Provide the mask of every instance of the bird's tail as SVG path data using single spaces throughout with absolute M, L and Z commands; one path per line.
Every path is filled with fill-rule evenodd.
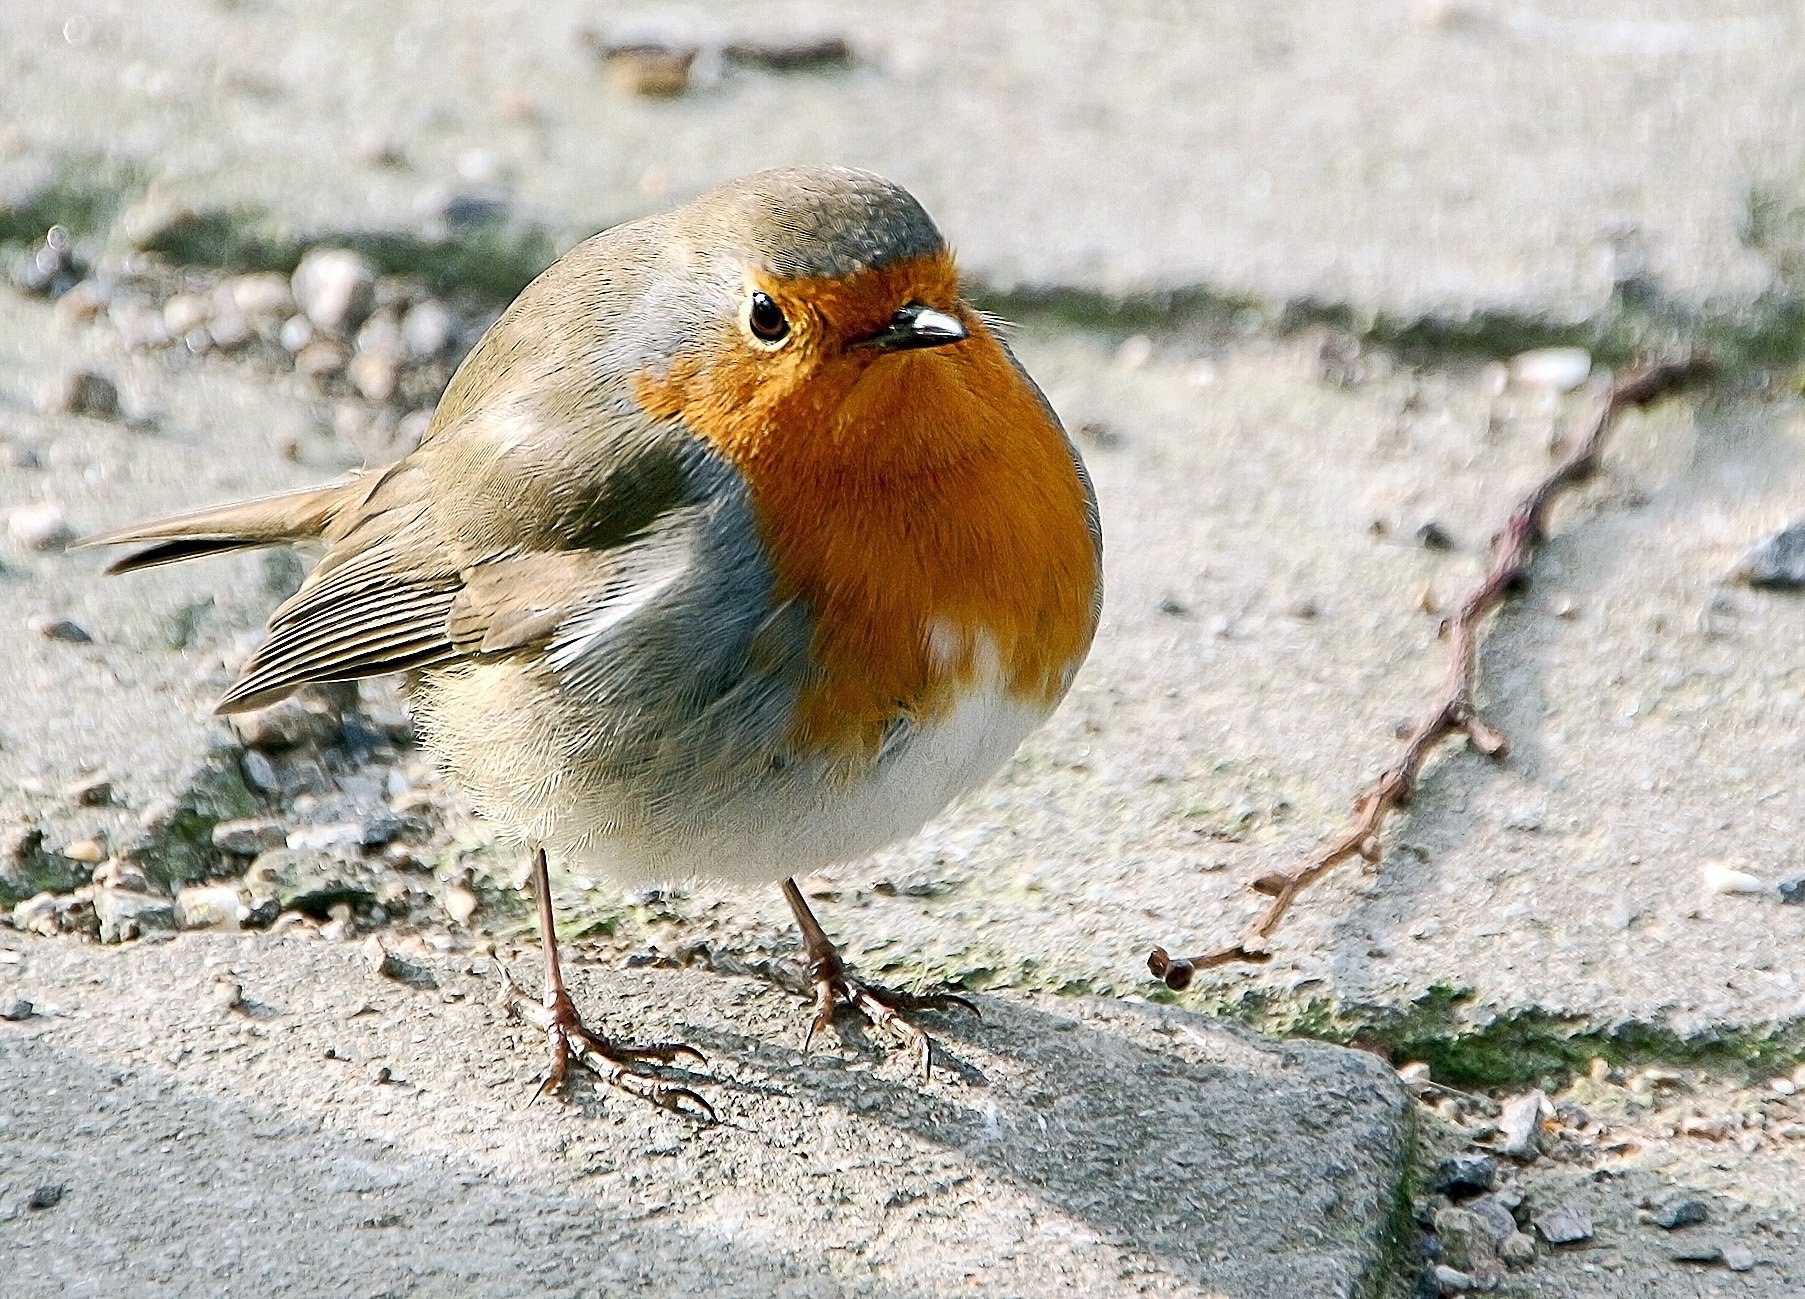
M 79 548 L 150 543 L 111 563 L 106 572 L 121 573 L 225 551 L 294 543 L 319 538 L 348 496 L 353 481 L 343 481 L 325 486 L 232 503 L 96 534 L 77 541 Z

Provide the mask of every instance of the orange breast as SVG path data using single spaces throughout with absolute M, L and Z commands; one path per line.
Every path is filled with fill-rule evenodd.
M 958 345 L 797 372 L 794 383 L 774 382 L 771 371 L 717 358 L 712 366 L 675 365 L 668 375 L 641 380 L 641 400 L 653 412 L 679 415 L 741 470 L 750 488 L 781 596 L 805 600 L 814 617 L 813 653 L 822 675 L 802 700 L 794 738 L 801 750 L 856 760 L 876 755 L 886 728 L 901 711 L 926 721 L 943 715 L 981 671 L 986 640 L 1010 694 L 1050 708 L 1061 697 L 1093 634 L 1098 558 L 1087 522 L 1087 495 L 1064 437 L 993 337 L 973 313 L 960 309 L 972 337 Z

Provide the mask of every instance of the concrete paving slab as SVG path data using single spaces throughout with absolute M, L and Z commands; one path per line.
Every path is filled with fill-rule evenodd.
M 1373 1056 L 1315 1044 L 1277 1044 L 1175 1009 L 1066 998 L 981 998 L 984 1021 L 946 1026 L 947 1065 L 928 1082 L 857 1043 L 798 1051 L 804 1003 L 763 983 L 707 974 L 577 968 L 573 992 L 602 1025 L 646 1039 L 688 1039 L 711 1057 L 702 1081 L 724 1122 L 705 1128 L 609 1092 L 523 1108 L 544 1044 L 489 1005 L 496 976 L 463 958 L 422 962 L 437 987 L 413 989 L 371 974 L 352 945 L 272 937 L 191 937 L 109 951 L 60 941 L 8 942 L 3 991 L 37 1003 L 31 1019 L 0 1025 L 0 1072 L 9 1101 L 0 1124 L 0 1244 L 11 1294 L 25 1296 L 278 1291 L 285 1294 L 896 1296 L 953 1294 L 1261 1296 L 1376 1294 L 1400 1171 L 1402 1088 Z M 222 979 L 242 988 L 242 1006 L 224 1009 L 211 992 Z M 53 1207 L 25 1207 L 39 1186 L 63 1188 Z
M 164 203 L 267 210 L 283 232 L 424 228 L 444 214 L 448 197 L 503 198 L 568 241 L 760 165 L 829 160 L 880 168 L 915 189 L 958 244 L 970 271 L 992 288 L 1147 294 L 1200 287 L 1277 304 L 1305 298 L 1406 317 L 1487 310 L 1581 320 L 1604 309 L 1616 283 L 1691 305 L 1743 305 L 1774 284 L 1774 261 L 1747 242 L 1753 212 L 1793 210 L 1805 196 L 1805 27 L 1787 0 L 1715 0 L 1653 13 L 1633 0 L 1525 5 L 1456 0 L 1352 6 L 1321 0 L 1264 9 L 1191 3 L 811 4 L 532 3 L 233 5 L 88 0 L 63 6 L 10 5 L 0 17 L 0 154 L 28 162 L 84 156 L 138 176 Z M 578 32 L 597 26 L 618 37 L 651 34 L 704 42 L 825 32 L 849 39 L 857 56 L 849 69 L 781 75 L 733 66 L 672 101 L 616 94 Z

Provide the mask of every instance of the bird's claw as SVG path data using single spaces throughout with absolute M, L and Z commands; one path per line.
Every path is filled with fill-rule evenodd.
M 931 1076 L 933 1057 L 933 1038 L 909 1017 L 921 1011 L 962 1009 L 981 1019 L 979 1008 L 966 998 L 949 992 L 913 994 L 854 979 L 837 960 L 829 964 L 817 962 L 812 974 L 815 990 L 815 1013 L 805 1036 L 803 1051 L 807 1052 L 816 1033 L 831 1027 L 841 1002 L 852 1007 L 870 1024 L 890 1034 L 902 1046 L 920 1051 L 924 1079 Z
M 551 1058 L 549 1068 L 528 1103 L 558 1091 L 567 1082 L 573 1061 L 613 1088 L 688 1117 L 713 1124 L 719 1120 L 711 1104 L 694 1090 L 647 1073 L 640 1066 L 647 1062 L 668 1065 L 683 1057 L 706 1065 L 706 1056 L 685 1043 L 626 1044 L 614 1042 L 584 1025 L 568 993 L 560 989 L 545 1002 L 528 996 L 515 983 L 503 964 L 500 1003 L 507 1012 L 541 1029 L 546 1034 Z

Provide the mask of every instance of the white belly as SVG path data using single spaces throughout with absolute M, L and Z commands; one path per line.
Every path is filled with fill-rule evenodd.
M 846 778 L 805 767 L 767 785 L 747 790 L 717 808 L 708 820 L 679 836 L 661 835 L 656 840 L 591 828 L 588 834 L 563 835 L 567 865 L 598 869 L 619 880 L 668 883 L 698 877 L 763 883 L 858 858 L 914 834 L 946 806 L 992 777 L 1051 710 L 1010 698 L 993 675 L 968 689 L 948 715 L 917 730 L 866 773 Z

